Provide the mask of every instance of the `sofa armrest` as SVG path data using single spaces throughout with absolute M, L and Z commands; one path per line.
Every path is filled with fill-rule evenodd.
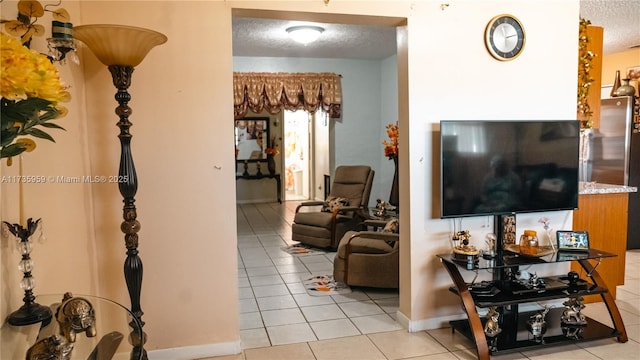
M 351 236 L 348 240 L 347 243 L 348 246 L 350 241 L 358 237 L 363 237 L 368 239 L 386 241 L 399 241 L 399 234 L 395 233 L 382 232 L 374 231 L 361 231 Z
M 363 222 L 363 225 L 373 227 L 375 228 L 380 227 L 384 227 L 387 223 L 387 221 L 386 220 L 376 219 L 368 219 Z
M 317 206 L 321 206 L 324 205 L 324 201 L 307 201 L 299 204 L 296 208 L 295 212 L 297 213 L 303 207 Z

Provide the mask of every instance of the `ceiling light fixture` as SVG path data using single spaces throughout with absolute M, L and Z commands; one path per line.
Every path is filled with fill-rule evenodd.
M 324 29 L 318 26 L 295 26 L 286 29 L 287 33 L 291 36 L 294 41 L 304 44 L 308 44 L 317 40 Z

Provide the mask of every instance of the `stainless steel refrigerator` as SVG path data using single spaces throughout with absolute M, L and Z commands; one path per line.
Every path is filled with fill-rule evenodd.
M 588 138 L 589 146 L 587 166 L 582 180 L 602 183 L 640 187 L 640 124 L 633 123 L 633 115 L 634 97 L 617 97 L 601 100 L 601 115 L 599 129 L 592 129 L 592 133 Z M 640 249 L 640 193 L 629 193 L 627 249 Z

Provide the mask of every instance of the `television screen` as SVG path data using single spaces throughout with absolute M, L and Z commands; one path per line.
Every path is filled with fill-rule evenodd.
M 469 216 L 511 214 L 529 212 L 576 209 L 578 202 L 579 122 L 575 120 L 549 121 L 474 121 L 450 120 L 440 122 L 441 138 L 441 218 Z

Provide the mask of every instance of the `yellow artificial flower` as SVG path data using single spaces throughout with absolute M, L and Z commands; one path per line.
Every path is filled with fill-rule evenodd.
M 9 158 L 33 148 L 25 138 L 16 139 L 20 136 L 31 136 L 55 142 L 53 138 L 41 128 L 65 129 L 50 121 L 66 115 L 69 111 L 58 103 L 70 101 L 70 95 L 60 78 L 57 68 L 53 65 L 45 55 L 35 52 L 26 47 L 18 40 L 4 33 L 0 33 L 0 128 L 2 135 L 0 142 L 0 158 Z
M 22 100 L 33 97 L 40 98 L 55 103 L 69 101 L 70 96 L 60 78 L 57 68 L 43 55 L 25 47 L 17 39 L 0 32 L 1 80 L 1 94 L 3 98 L 10 100 Z

